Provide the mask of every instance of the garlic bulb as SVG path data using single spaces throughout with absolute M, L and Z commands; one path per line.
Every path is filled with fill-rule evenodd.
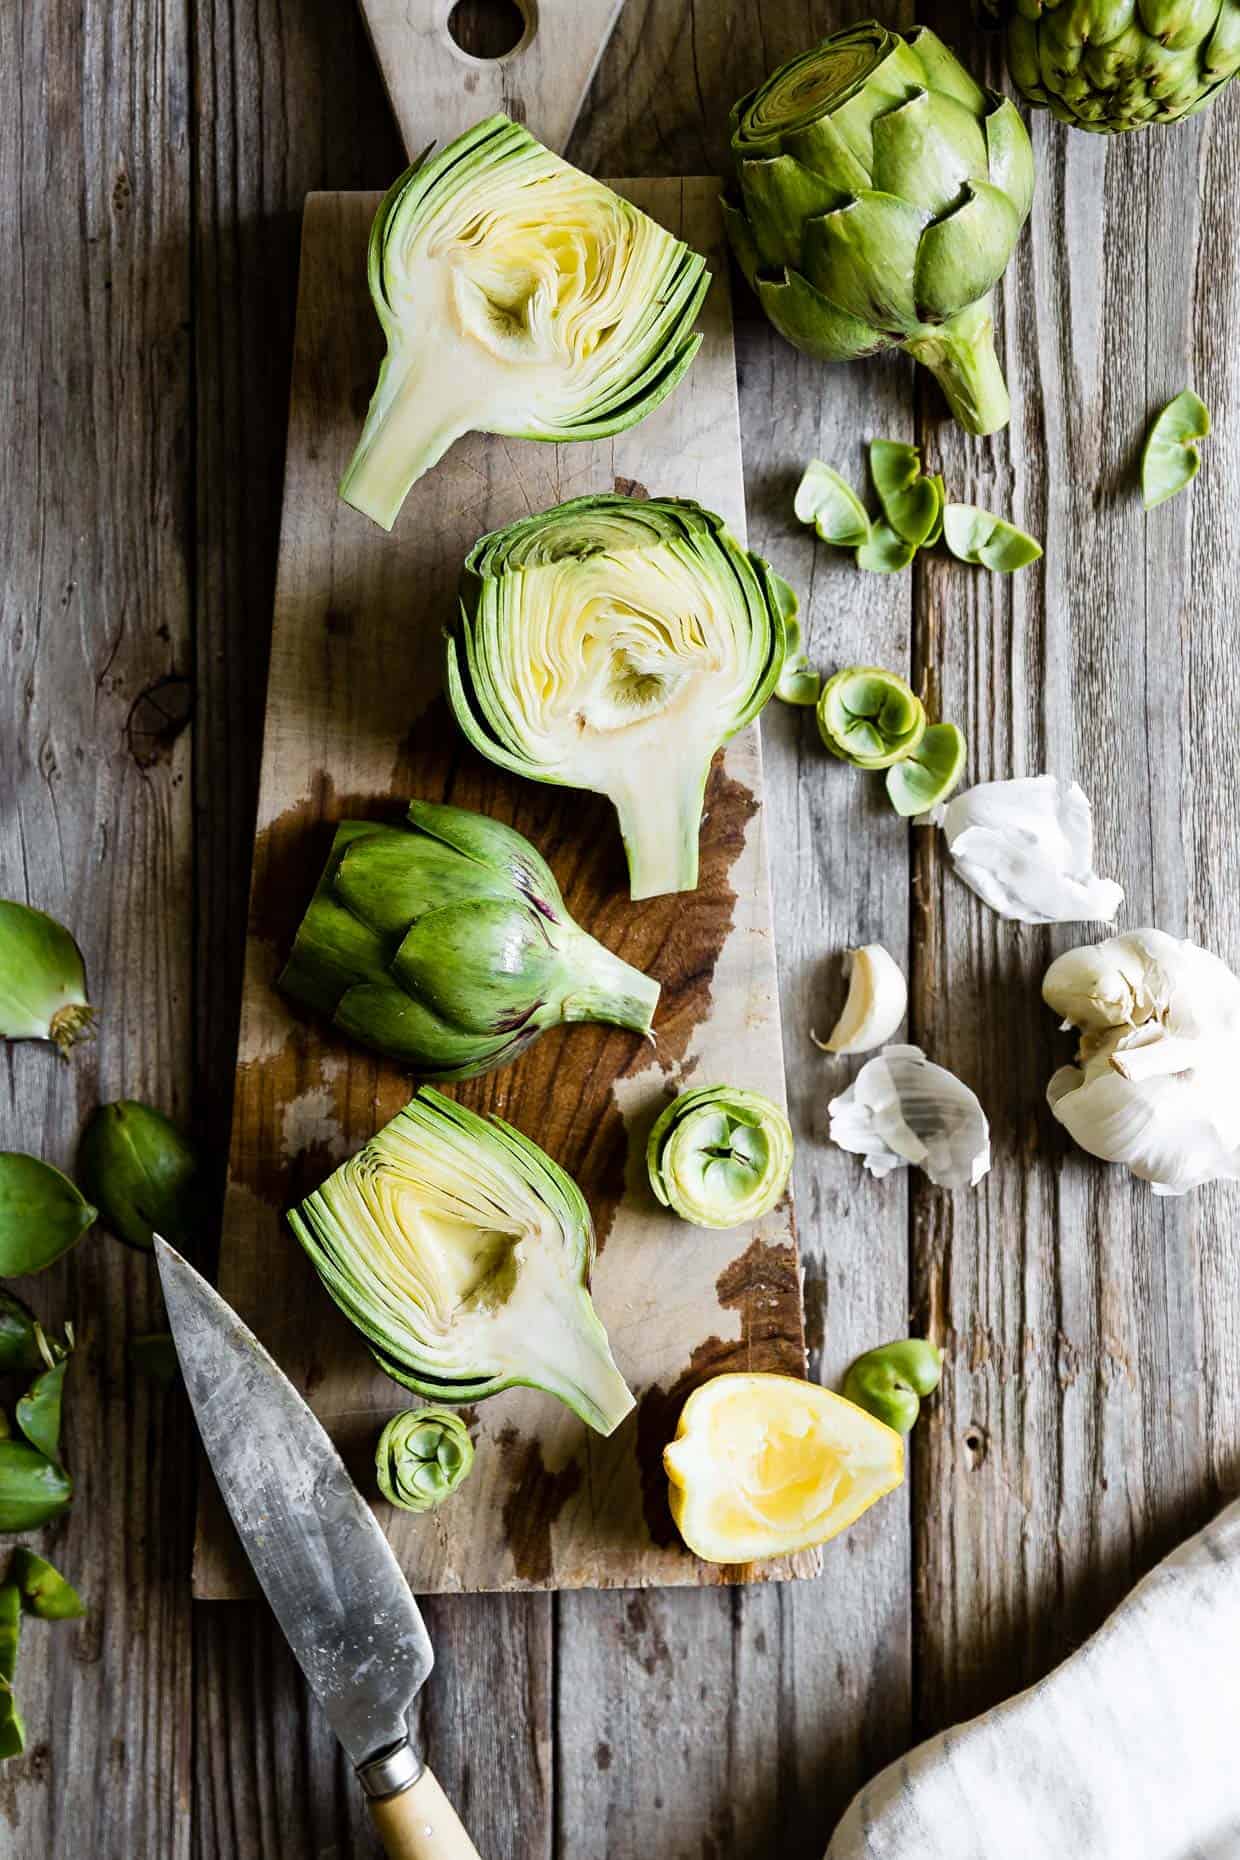
M 989 1125 L 976 1095 L 948 1070 L 927 1060 L 919 1047 L 893 1044 L 863 1066 L 848 1089 L 829 1103 L 830 1136 L 839 1146 L 862 1155 L 868 1172 L 879 1178 L 914 1162 L 940 1187 L 976 1186 L 990 1168 Z
M 1213 1179 L 1240 1179 L 1240 979 L 1218 958 L 1200 946 L 1153 929 L 1142 929 L 1066 953 L 1052 964 L 1043 981 L 1043 999 L 1081 1034 L 1077 1064 L 1058 1069 L 1047 1088 L 1054 1114 L 1081 1147 L 1104 1160 L 1121 1162 L 1159 1194 L 1178 1195 Z
M 900 968 L 883 946 L 875 943 L 849 951 L 849 990 L 844 1007 L 828 1039 L 822 1043 L 811 1031 L 811 1037 L 822 1050 L 843 1055 L 869 1051 L 889 1040 L 904 1018 L 907 1009 L 908 985 Z
M 920 821 L 943 826 L 956 871 L 969 887 L 1001 916 L 1032 924 L 1096 920 L 1113 922 L 1125 893 L 1114 881 L 1099 878 L 1093 869 L 1092 814 L 1088 799 L 1076 782 L 1064 785 L 1055 776 L 1045 775 L 979 784 L 930 810 Z

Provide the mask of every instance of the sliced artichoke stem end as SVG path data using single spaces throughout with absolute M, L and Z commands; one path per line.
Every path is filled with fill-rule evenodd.
M 706 771 L 700 780 L 683 781 L 677 772 L 669 772 L 664 781 L 652 781 L 648 787 L 626 792 L 611 789 L 611 797 L 616 807 L 630 875 L 630 895 L 633 901 L 696 890 L 699 877 L 699 849 Z
M 342 500 L 390 532 L 412 485 L 441 459 L 455 441 L 487 418 L 485 412 L 462 402 L 458 372 L 449 359 L 437 356 L 433 372 L 403 359 L 396 364 L 391 354 L 385 359 L 359 442 L 338 487 Z M 400 376 L 393 385 L 390 377 L 397 368 Z
M 954 417 L 967 432 L 982 437 L 1006 427 L 1010 416 L 1010 397 L 995 348 L 991 301 L 988 296 L 938 326 L 923 325 L 919 334 L 908 337 L 902 345 L 914 360 L 928 368 L 940 385 Z

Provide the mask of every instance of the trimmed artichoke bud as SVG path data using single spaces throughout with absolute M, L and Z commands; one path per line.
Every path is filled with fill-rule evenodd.
M 53 1566 L 27 1546 L 23 1545 L 14 1550 L 9 1577 L 19 1588 L 23 1612 L 45 1620 L 78 1619 L 86 1614 L 86 1609 L 77 1592 Z
M 12 1277 L 42 1271 L 75 1245 L 97 1218 L 97 1212 L 65 1175 L 48 1163 L 22 1152 L 0 1152 L 0 1275 Z
M 362 1044 L 405 1063 L 425 1078 L 462 1080 L 508 1063 L 549 1028 L 564 1022 L 601 1021 L 648 1034 L 659 992 L 658 984 L 610 952 L 572 921 L 549 867 L 522 834 L 486 816 L 452 806 L 412 801 L 406 829 L 349 821 L 338 826 L 328 862 L 278 984 L 284 992 Z
M 162 1113 L 138 1101 L 125 1100 L 99 1106 L 86 1129 L 79 1148 L 77 1173 L 105 1223 L 125 1244 L 142 1251 L 152 1251 L 155 1232 L 183 1251 L 192 1239 L 195 1223 L 194 1193 L 197 1168 L 195 1153 L 175 1125 Z
M 801 673 L 800 644 L 794 592 L 763 560 L 741 547 L 720 518 L 688 500 L 597 495 L 577 499 L 483 537 L 468 556 L 462 576 L 459 622 L 447 645 L 447 688 L 458 722 L 474 746 L 490 760 L 521 776 L 604 794 L 618 809 L 634 900 L 696 888 L 703 793 L 715 751 L 756 716 L 772 693 L 790 655 Z
M 396 1507 L 417 1513 L 433 1510 L 445 1501 L 467 1477 L 474 1462 L 474 1448 L 467 1428 L 460 1416 L 448 1409 L 431 1407 L 403 1411 L 390 1419 L 381 1432 L 376 1449 L 376 1475 L 381 1493 Z
M 880 667 L 852 666 L 835 673 L 824 685 L 818 704 L 818 727 L 824 744 L 836 757 L 871 771 L 886 769 L 912 755 L 926 733 L 925 707 L 904 679 Z
M 432 1401 L 467 1404 L 516 1385 L 534 1386 L 558 1397 L 596 1431 L 609 1435 L 634 1405 L 588 1293 L 595 1230 L 578 1186 L 539 1147 L 497 1117 L 485 1118 L 425 1088 L 397 1116 L 289 1216 L 290 1224 L 334 1300 L 366 1338 L 377 1361 L 392 1378 Z
M 1013 103 L 979 87 L 936 35 L 920 26 L 903 37 L 870 21 L 841 31 L 784 66 L 734 106 L 731 122 L 737 188 L 724 199 L 725 221 L 737 260 L 774 325 L 796 348 L 834 362 L 900 346 L 935 374 L 957 419 L 970 433 L 991 433 L 1007 423 L 1010 402 L 993 345 L 991 293 L 1012 255 L 1033 198 L 1033 158 L 1028 136 Z
M 779 1107 L 761 1093 L 719 1085 L 682 1093 L 665 1108 L 650 1131 L 647 1147 L 647 1166 L 652 1189 L 658 1200 L 688 1222 L 716 1229 L 731 1229 L 756 1220 L 773 1208 L 786 1188 L 793 1160 L 793 1137 L 787 1118 Z
M 412 484 L 469 430 L 547 441 L 596 440 L 634 426 L 678 384 L 701 344 L 692 327 L 710 281 L 704 259 L 602 183 L 579 172 L 502 114 L 494 115 L 459 137 L 432 159 L 429 149 L 397 180 L 380 205 L 371 233 L 368 268 L 371 295 L 388 345 L 361 439 L 339 488 L 345 500 L 390 530 Z
M 11 1039 L 38 1038 L 52 1041 L 66 1058 L 73 1045 L 92 1031 L 96 1013 L 87 1000 L 84 963 L 79 948 L 70 933 L 46 913 L 12 900 L 0 900 L 0 1035 Z
M 846 1373 L 842 1394 L 902 1435 L 910 1433 L 919 1416 L 921 1400 L 937 1388 L 942 1376 L 943 1351 L 925 1339 L 905 1338 L 874 1349 L 857 1358 Z
M 1093 0 L 983 0 L 986 10 L 1006 23 L 1008 68 L 1014 85 L 1027 101 L 1075 127 L 1099 133 L 1118 133 L 1178 120 L 1202 109 L 1240 68 L 1240 11 L 1231 0 L 1195 0 L 1192 6 L 1168 8 L 1146 3 L 1117 7 Z

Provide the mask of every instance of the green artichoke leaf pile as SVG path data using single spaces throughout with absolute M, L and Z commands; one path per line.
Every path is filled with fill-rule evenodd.
M 993 344 L 992 292 L 1010 260 L 1033 199 L 1033 158 L 1026 130 L 1013 103 L 979 86 L 935 34 L 921 26 L 902 37 L 871 21 L 840 31 L 782 67 L 733 107 L 730 136 L 737 184 L 724 200 L 725 221 L 737 260 L 775 327 L 796 347 L 823 360 L 849 360 L 899 346 L 936 374 L 956 418 L 970 433 L 987 434 L 1007 424 L 1010 402 Z
M 307 910 L 279 983 L 281 990 L 359 1042 L 406 1064 L 426 1079 L 464 1079 L 507 1064 L 549 1028 L 562 1022 L 605 1021 L 645 1034 L 650 1030 L 659 985 L 606 949 L 572 921 L 550 869 L 528 840 L 509 826 L 469 810 L 416 800 L 409 804 L 407 828 L 348 821 L 338 827 L 325 871 Z
M 593 440 L 625 430 L 646 416 L 680 381 L 701 343 L 692 326 L 710 281 L 704 259 L 602 183 L 573 168 L 502 114 L 484 120 L 432 157 L 429 149 L 393 185 L 377 210 L 369 246 L 369 288 L 388 346 L 359 443 L 339 487 L 343 499 L 390 530 L 410 487 L 467 431 L 548 441 Z
M 772 1209 L 786 1188 L 793 1161 L 793 1137 L 785 1112 L 761 1092 L 717 1085 L 681 1093 L 667 1105 L 652 1127 L 647 1144 L 647 1173 L 656 1198 L 689 1223 L 717 1229 L 731 1229 L 756 1220 Z
M 801 670 L 795 594 L 786 582 L 732 537 L 722 519 L 687 499 L 639 499 L 609 494 L 578 498 L 481 538 L 462 571 L 460 612 L 447 646 L 446 687 L 459 724 L 479 752 L 518 775 L 607 795 L 617 809 L 635 900 L 697 887 L 700 825 L 706 780 L 715 751 L 755 717 L 775 689 L 789 658 Z
M 474 1448 L 463 1418 L 448 1408 L 407 1409 L 390 1418 L 381 1432 L 376 1447 L 376 1477 L 381 1493 L 396 1507 L 418 1514 L 437 1508 L 462 1484 L 474 1465 Z
M 1069 125 L 1099 133 L 1120 133 L 1181 120 L 1204 108 L 1240 68 L 1240 4 L 1231 0 L 1095 0 L 986 0 L 986 9 L 1005 25 L 1008 68 L 1014 85 L 1030 104 L 1044 108 Z
M 424 1087 L 400 1113 L 287 1217 L 331 1296 L 366 1338 L 379 1365 L 394 1379 L 434 1403 L 467 1404 L 520 1384 L 558 1397 L 596 1432 L 610 1434 L 634 1405 L 587 1290 L 595 1243 L 591 1214 L 577 1185 L 537 1145 L 497 1117 L 483 1117 Z

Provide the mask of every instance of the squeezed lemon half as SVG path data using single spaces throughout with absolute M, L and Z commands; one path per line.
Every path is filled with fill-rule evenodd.
M 680 1415 L 676 1436 L 663 1453 L 673 1519 L 688 1548 L 705 1561 L 734 1564 L 787 1554 L 825 1542 L 854 1522 L 876 1500 L 903 1482 L 905 1446 L 900 1435 L 852 1402 L 820 1386 L 788 1376 L 766 1373 L 733 1373 L 716 1377 L 691 1394 Z

